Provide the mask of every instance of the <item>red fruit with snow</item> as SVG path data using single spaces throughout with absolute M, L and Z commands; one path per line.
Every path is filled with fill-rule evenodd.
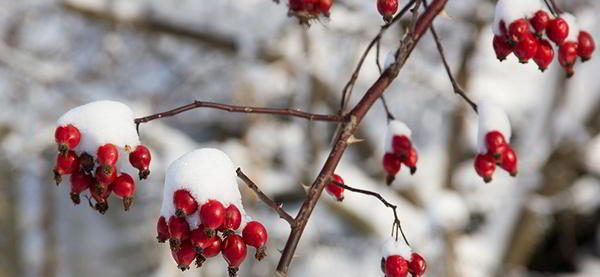
M 523 35 L 517 43 L 514 49 L 515 56 L 518 58 L 520 63 L 526 63 L 536 55 L 538 47 L 538 43 L 535 37 L 530 33 L 526 33 L 528 34 Z
M 176 191 L 173 195 L 173 201 L 175 208 L 175 215 L 178 217 L 183 217 L 188 216 L 197 211 L 198 205 L 196 201 L 189 191 L 182 189 Z
M 151 154 L 149 150 L 146 146 L 142 145 L 138 145 L 133 152 L 129 153 L 129 160 L 131 164 L 134 168 L 138 169 L 139 173 L 139 179 L 145 179 L 150 173 L 149 168 L 151 160 Z
M 383 17 L 384 21 L 388 22 L 391 21 L 394 15 L 398 10 L 398 0 L 377 0 L 377 9 L 380 14 Z
M 260 261 L 266 256 L 266 245 L 268 238 L 268 234 L 266 228 L 260 223 L 256 221 L 251 221 L 245 226 L 242 233 L 243 239 L 246 244 L 257 248 L 255 258 Z
M 569 26 L 567 22 L 562 18 L 556 18 L 549 21 L 546 31 L 546 34 L 550 40 L 554 42 L 557 45 L 561 45 L 567 37 L 569 34 Z
M 240 226 L 241 225 L 242 217 L 240 210 L 233 204 L 230 204 L 225 210 L 225 218 L 223 224 L 219 230 L 222 231 L 233 231 L 237 230 Z
M 157 224 L 157 238 L 158 242 L 162 243 L 169 239 L 170 237 L 169 228 L 166 220 L 164 216 L 160 216 L 158 221 Z
M 417 168 L 418 155 L 415 148 L 411 148 L 406 157 L 402 158 L 401 159 L 402 163 L 403 163 L 408 167 L 410 168 L 410 173 L 413 174 L 416 172 Z
M 74 148 L 80 143 L 81 135 L 79 131 L 74 125 L 68 124 L 69 125 L 61 126 L 57 127 L 54 134 L 55 138 L 55 142 L 57 143 L 59 152 L 64 153 L 69 150 Z
M 409 271 L 413 276 L 418 277 L 424 275 L 425 271 L 426 271 L 427 265 L 425 260 L 422 256 L 417 253 L 412 252 L 414 253 L 411 254 L 411 259 L 408 265 Z
M 588 32 L 584 31 L 580 31 L 579 35 L 578 36 L 578 55 L 581 59 L 584 62 L 590 59 L 591 59 L 593 53 L 595 49 L 595 44 L 594 40 L 590 34 Z
M 64 154 L 58 154 L 56 160 L 54 171 L 54 177 L 57 185 L 62 181 L 61 175 L 71 174 L 79 170 L 79 160 L 77 156 L 74 151 L 69 151 Z
M 506 149 L 502 154 L 499 165 L 505 170 L 513 177 L 517 175 L 518 171 L 518 162 L 516 154 L 510 146 L 506 148 Z
M 80 194 L 88 189 L 92 185 L 94 181 L 93 177 L 89 175 L 82 171 L 78 171 L 73 173 L 70 177 L 71 188 L 70 195 L 72 201 L 76 205 L 80 203 Z
M 478 154 L 475 159 L 474 166 L 476 171 L 479 176 L 483 178 L 483 180 L 487 183 L 491 181 L 496 167 L 496 161 L 494 157 L 490 154 Z
M 549 41 L 545 39 L 541 39 L 539 40 L 538 41 L 538 46 L 537 51 L 534 57 L 533 56 L 534 61 L 538 66 L 538 67 L 542 72 L 546 70 L 550 64 L 551 64 L 554 57 L 554 51 Z
M 493 47 L 496 54 L 496 56 L 499 61 L 504 61 L 512 52 L 513 54 L 513 47 L 504 36 L 500 36 L 496 35 L 493 40 Z
M 326 185 L 326 189 L 327 193 L 334 197 L 338 201 L 343 201 L 344 197 L 343 192 L 344 194 L 344 188 L 336 184 L 337 183 L 344 184 L 344 182 L 342 178 L 338 175 L 333 173 L 332 180 Z
M 222 254 L 224 258 L 227 262 L 229 266 L 229 276 L 236 276 L 238 269 L 241 264 L 245 259 L 247 254 L 247 248 L 245 243 L 243 239 L 239 235 L 233 234 L 224 239 L 222 247 Z
M 386 277 L 406 277 L 408 273 L 409 270 L 408 263 L 403 257 L 396 255 L 391 255 L 393 256 L 388 256 L 385 260 L 385 273 Z
M 95 177 L 97 182 L 101 184 L 111 184 L 117 177 L 117 170 L 115 166 L 109 165 L 105 165 L 107 166 L 98 166 L 95 173 Z
M 196 254 L 192 246 L 189 241 L 184 241 L 178 249 L 174 250 L 172 250 L 172 255 L 174 259 L 178 265 L 178 268 L 182 271 L 188 270 L 190 268 L 189 265 L 193 262 L 196 257 Z
M 511 23 L 508 28 L 508 34 L 510 39 L 515 42 L 518 42 L 527 37 L 531 34 L 529 27 L 529 24 L 526 19 L 522 18 L 517 20 L 516 20 Z
M 133 202 L 133 198 L 136 191 L 136 185 L 134 180 L 129 174 L 125 173 L 121 173 L 115 180 L 112 184 L 112 189 L 116 196 L 123 200 L 124 211 L 128 211 Z
M 113 144 L 109 143 L 101 146 L 98 148 L 97 155 L 98 162 L 102 165 L 111 165 L 111 166 L 115 165 L 118 159 L 119 155 L 119 153 L 117 147 Z
M 503 135 L 498 131 L 490 131 L 485 137 L 485 144 L 487 148 L 489 153 L 494 156 L 494 158 L 498 159 L 505 149 L 507 145 L 506 146 L 506 141 Z
M 207 203 L 203 204 L 200 210 L 200 219 L 208 236 L 213 237 L 216 231 L 220 228 L 224 222 L 225 218 L 225 209 L 219 201 L 215 200 L 209 200 Z
M 543 34 L 543 32 L 547 27 L 548 26 L 550 21 L 550 17 L 547 12 L 544 11 L 539 9 L 529 21 L 535 31 L 537 35 L 539 35 Z
M 179 249 L 182 244 L 182 242 L 188 239 L 190 235 L 190 228 L 188 222 L 183 218 L 179 218 L 174 216 L 170 216 L 168 223 L 168 228 L 170 236 L 170 240 L 169 241 L 171 249 L 175 250 Z

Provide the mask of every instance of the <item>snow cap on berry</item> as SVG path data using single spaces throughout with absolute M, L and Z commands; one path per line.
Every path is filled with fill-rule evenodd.
M 400 237 L 396 242 L 395 238 L 389 237 L 384 243 L 382 249 L 382 258 L 386 258 L 390 256 L 396 256 L 394 255 L 400 256 L 407 261 L 411 260 L 412 253 L 412 249 Z
M 507 28 L 513 21 L 522 18 L 531 18 L 537 11 L 541 10 L 545 10 L 542 4 L 539 0 L 498 0 L 497 4 L 496 4 L 494 20 L 492 27 L 493 33 L 496 35 L 503 35 L 499 24 L 503 21 Z
M 242 215 L 243 220 L 246 214 L 241 201 L 241 197 L 236 179 L 235 168 L 233 163 L 229 157 L 223 152 L 217 149 L 211 148 L 201 148 L 188 153 L 182 156 L 170 164 L 166 172 L 163 200 L 160 214 L 166 218 L 175 214 L 175 208 L 172 200 L 174 192 L 180 189 L 184 189 L 190 192 L 200 207 L 210 200 L 218 200 L 225 208 L 231 204 L 236 205 Z M 194 213 L 186 218 L 192 230 L 200 225 L 198 211 Z
M 488 152 L 488 150 L 485 141 L 485 136 L 492 131 L 499 131 L 504 137 L 506 142 L 509 143 L 511 136 L 511 126 L 507 115 L 501 107 L 494 103 L 488 100 L 478 102 L 478 118 L 479 122 L 478 127 L 478 141 L 477 139 L 479 153 L 484 154 Z
M 403 135 L 410 139 L 411 139 L 412 132 L 408 126 L 404 123 L 402 121 L 396 120 L 392 120 L 388 125 L 388 126 L 385 138 L 385 150 L 388 154 L 393 152 L 392 142 L 394 136 L 401 136 Z
M 563 13 L 559 15 L 561 16 L 559 17 L 563 18 L 568 25 L 569 27 L 569 31 L 568 35 L 565 40 L 565 42 L 578 42 L 578 36 L 580 32 L 580 30 L 579 25 L 575 16 L 569 13 Z

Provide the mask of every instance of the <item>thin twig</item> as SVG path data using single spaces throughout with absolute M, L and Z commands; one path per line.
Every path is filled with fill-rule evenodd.
M 382 202 L 385 206 L 391 209 L 392 209 L 394 217 L 394 225 L 397 225 L 403 238 L 407 245 L 410 245 L 402 229 L 399 218 L 397 214 L 397 206 L 391 203 L 378 193 L 372 191 L 354 188 L 349 186 L 345 184 L 334 181 L 332 181 L 332 182 L 341 187 L 345 189 L 353 192 L 372 196 L 376 198 Z
M 276 203 L 275 201 L 271 199 L 259 189 L 257 185 L 246 175 L 242 171 L 240 167 L 236 171 L 237 175 L 249 188 L 253 190 L 260 199 L 267 205 L 279 214 L 280 218 L 285 220 L 291 225 L 289 226 L 294 226 L 295 222 L 294 218 L 290 215 L 283 209 L 281 204 Z
M 551 13 L 556 17 L 558 17 L 558 15 L 554 8 L 549 2 L 548 0 L 544 0 L 544 2 Z
M 389 121 L 395 119 L 395 117 L 391 112 L 387 104 L 387 102 L 383 94 L 380 98 L 380 99 L 385 111 L 387 120 Z M 380 62 L 380 48 L 381 40 L 378 40 L 376 44 L 376 51 L 375 62 L 378 68 L 380 74 L 384 73 L 383 72 L 383 69 Z
M 549 0 L 554 10 L 557 15 L 562 14 L 564 11 L 556 4 L 555 0 Z

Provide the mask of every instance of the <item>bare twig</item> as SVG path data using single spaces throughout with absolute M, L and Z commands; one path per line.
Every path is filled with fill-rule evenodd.
M 242 171 L 240 167 L 236 171 L 237 175 L 250 189 L 254 191 L 259 198 L 267 205 L 279 214 L 280 218 L 285 220 L 291 225 L 289 226 L 294 226 L 295 222 L 294 218 L 290 215 L 284 210 L 283 211 L 282 205 L 277 203 L 262 192 L 254 182 L 246 175 Z
M 386 113 L 386 117 L 388 121 L 396 119 L 395 118 L 395 117 L 391 112 L 387 104 L 387 102 L 383 94 L 380 98 L 382 104 Z M 381 41 L 379 40 L 378 39 L 376 46 L 376 51 L 375 62 L 378 68 L 380 74 L 382 74 L 383 73 L 383 69 L 380 62 L 380 45 Z
M 552 7 L 557 15 L 557 16 L 562 13 L 565 12 L 556 4 L 555 0 L 549 0 L 552 6 Z

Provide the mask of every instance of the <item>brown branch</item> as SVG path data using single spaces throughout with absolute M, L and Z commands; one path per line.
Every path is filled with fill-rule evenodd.
M 366 92 L 362 98 L 349 113 L 350 121 L 343 124 L 336 134 L 336 139 L 328 157 L 314 182 L 309 189 L 307 193 L 307 197 L 299 211 L 295 219 L 296 223 L 292 228 L 287 242 L 282 252 L 282 255 L 277 267 L 277 274 L 280 276 L 287 276 L 289 266 L 293 257 L 298 244 L 309 218 L 317 203 L 327 181 L 332 175 L 348 145 L 348 142 L 351 138 L 362 120 L 372 106 L 383 94 L 387 88 L 397 76 L 418 42 L 435 18 L 443 9 L 448 0 L 434 0 L 431 5 L 417 20 L 415 26 L 414 31 L 404 37 L 396 54 L 395 63 L 385 70 L 377 80 Z
M 262 192 L 254 182 L 246 175 L 242 172 L 241 168 L 237 168 L 236 172 L 238 177 L 252 190 L 253 190 L 258 197 L 267 205 L 279 214 L 280 218 L 285 220 L 291 225 L 289 226 L 294 226 L 295 222 L 294 218 L 290 215 L 284 210 L 283 211 L 282 205 L 277 203 Z

